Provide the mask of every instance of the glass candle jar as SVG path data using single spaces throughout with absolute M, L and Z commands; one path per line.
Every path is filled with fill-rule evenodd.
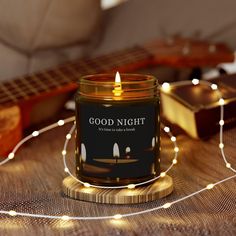
M 158 84 L 156 78 L 152 76 L 132 74 L 116 74 L 116 82 L 114 74 L 99 74 L 80 77 L 79 84 L 79 88 L 75 97 L 76 105 L 76 173 L 78 178 L 83 181 L 99 185 L 123 185 L 141 182 L 145 181 L 154 177 L 160 173 L 160 110 Z

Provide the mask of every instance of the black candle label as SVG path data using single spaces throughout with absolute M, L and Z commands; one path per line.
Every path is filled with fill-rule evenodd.
M 77 124 L 79 132 L 77 141 L 79 149 L 79 172 L 81 175 L 101 178 L 128 178 L 145 177 L 156 174 L 159 169 L 159 138 L 159 118 L 159 111 L 157 103 L 135 103 L 131 105 L 121 105 L 108 104 L 104 105 L 91 103 L 82 103 L 77 106 L 78 117 Z

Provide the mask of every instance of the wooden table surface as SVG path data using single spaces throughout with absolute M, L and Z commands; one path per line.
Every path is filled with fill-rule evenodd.
M 63 167 L 61 152 L 65 136 L 71 125 L 66 125 L 39 136 L 26 144 L 17 154 L 15 159 L 0 167 L 0 209 L 44 214 L 82 216 L 94 216 L 111 215 L 134 212 L 158 206 L 184 196 L 204 187 L 209 184 L 234 174 L 224 165 L 218 146 L 218 134 L 206 141 L 194 140 L 182 133 L 178 134 L 177 139 L 180 150 L 178 163 L 168 174 L 174 179 L 174 193 L 163 199 L 144 204 L 128 205 L 111 205 L 91 203 L 69 199 L 62 194 L 61 189 L 62 180 L 66 176 Z M 0 214 L 0 235 L 90 235 L 165 235 L 236 235 L 236 177 L 210 190 L 172 206 L 168 208 L 137 216 L 116 220 L 68 221 L 21 217 L 12 217 Z M 226 155 L 234 168 L 236 168 L 236 127 L 225 132 L 224 138 Z M 166 169 L 170 163 L 172 156 L 172 142 L 162 133 L 162 170 Z M 69 146 L 68 155 L 69 166 L 73 171 L 74 165 L 74 147 L 72 141 Z

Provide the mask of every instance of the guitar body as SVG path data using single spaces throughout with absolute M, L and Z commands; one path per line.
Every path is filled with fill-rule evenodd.
M 0 130 L 0 156 L 6 156 L 14 147 L 20 140 L 22 137 L 22 125 L 21 112 L 19 106 L 14 105 L 16 106 L 12 106 L 4 108 L 0 108 L 0 125 L 1 123 Z
M 178 38 L 172 40 L 171 43 L 165 40 L 159 40 L 151 44 L 136 47 L 112 53 L 111 55 L 106 55 L 91 59 L 81 59 L 74 62 L 70 62 L 53 69 L 8 81 L 4 81 L 0 83 L 0 157 L 6 156 L 22 138 L 23 129 L 40 122 L 53 116 L 60 109 L 67 99 L 69 92 L 74 92 L 77 87 L 76 81 L 83 75 L 101 73 L 109 73 L 117 71 L 122 72 L 131 72 L 149 65 L 160 65 L 176 67 L 187 67 L 192 68 L 206 66 L 214 66 L 223 62 L 232 62 L 234 59 L 234 54 L 224 44 L 215 44 L 212 51 L 212 44 L 205 42 Z

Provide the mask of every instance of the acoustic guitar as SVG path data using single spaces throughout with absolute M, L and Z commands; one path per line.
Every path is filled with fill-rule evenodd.
M 21 139 L 23 129 L 29 127 L 30 124 L 41 121 L 31 117 L 38 117 L 37 114 L 44 113 L 49 109 L 49 114 L 53 114 L 53 109 L 49 106 L 55 99 L 59 101 L 63 104 L 67 98 L 65 94 L 72 92 L 78 87 L 76 83 L 80 76 L 87 74 L 103 73 L 116 71 L 125 72 L 130 72 L 149 65 L 164 65 L 176 67 L 191 67 L 214 66 L 222 62 L 230 62 L 234 60 L 234 54 L 223 44 L 211 44 L 201 41 L 178 38 L 166 40 L 159 40 L 153 43 L 142 46 L 136 46 L 132 48 L 116 52 L 106 55 L 94 58 L 88 58 L 66 63 L 55 68 L 10 80 L 6 81 L 0 83 L 0 156 L 6 155 L 15 145 Z M 48 101 L 43 105 L 43 109 L 38 109 L 42 101 Z

